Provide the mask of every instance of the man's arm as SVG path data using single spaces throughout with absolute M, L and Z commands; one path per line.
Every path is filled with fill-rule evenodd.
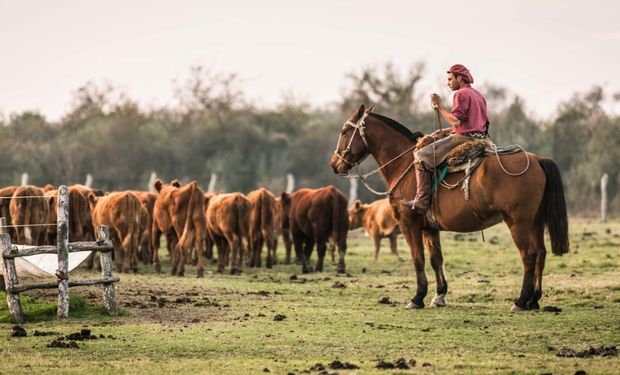
M 460 127 L 461 121 L 445 108 L 441 102 L 440 96 L 434 93 L 431 97 L 431 101 L 433 108 L 437 108 L 444 119 L 449 125 L 455 128 Z

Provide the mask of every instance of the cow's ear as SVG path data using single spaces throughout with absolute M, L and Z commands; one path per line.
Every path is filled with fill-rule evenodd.
M 359 210 L 360 209 L 362 204 L 360 200 L 359 199 L 355 201 L 354 200 L 353 207 L 355 210 Z
M 97 197 L 94 193 L 90 192 L 89 191 L 88 198 L 89 203 L 92 207 L 96 206 L 97 198 Z
M 163 185 L 161 180 L 160 179 L 156 179 L 154 183 L 154 187 L 155 189 L 158 193 L 160 192 Z
M 181 187 L 181 186 L 180 182 L 176 179 L 175 179 L 171 181 L 171 185 L 174 187 L 178 187 L 177 188 Z

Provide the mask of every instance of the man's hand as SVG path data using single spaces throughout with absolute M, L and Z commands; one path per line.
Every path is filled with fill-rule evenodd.
M 431 96 L 431 102 L 432 106 L 434 109 L 438 109 L 440 107 L 441 103 L 441 99 L 439 95 L 435 93 L 434 92 Z

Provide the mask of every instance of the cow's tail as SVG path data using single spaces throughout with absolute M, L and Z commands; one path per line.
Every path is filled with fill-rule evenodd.
M 556 255 L 561 255 L 569 252 L 568 223 L 566 205 L 562 180 L 558 166 L 553 160 L 546 158 L 539 158 L 539 162 L 546 176 L 546 181 L 543 198 L 539 208 L 538 214 L 544 224 L 548 228 L 551 244 L 552 252 Z
M 129 258 L 130 267 L 135 269 L 137 266 L 137 257 L 140 226 L 141 214 L 139 199 L 131 199 L 131 193 L 127 193 L 123 198 L 121 202 L 121 212 L 125 213 L 128 217 L 127 228 L 127 232 L 122 242 L 122 249 L 126 252 L 122 255 Z M 130 271 L 126 269 L 125 272 Z
M 261 224 L 261 229 L 263 233 L 263 237 L 268 241 L 272 241 L 274 235 L 273 230 L 274 226 L 273 221 L 273 204 L 270 204 L 270 194 L 265 190 L 261 195 L 261 213 L 260 211 L 261 216 L 260 220 Z
M 244 253 L 248 254 L 250 250 L 249 229 L 249 215 L 251 207 L 249 201 L 242 196 L 243 195 L 238 195 L 235 199 L 235 206 L 237 209 L 237 221 L 238 231 L 240 243 L 244 249 Z
M 186 216 L 182 234 L 179 239 L 178 246 L 180 246 L 181 251 L 185 252 L 190 249 L 190 245 L 193 241 L 192 235 L 193 221 L 192 219 L 194 207 L 194 196 L 197 192 L 197 183 L 194 181 L 190 183 L 190 188 L 191 192 L 187 208 Z M 182 256 L 189 256 L 189 252 L 188 254 L 183 253 Z

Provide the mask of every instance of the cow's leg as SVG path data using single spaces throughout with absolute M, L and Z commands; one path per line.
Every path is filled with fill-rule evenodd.
M 322 239 L 318 239 L 316 240 L 317 250 L 317 254 L 316 271 L 318 272 L 322 272 L 323 270 L 323 265 L 327 247 L 326 241 Z
M 237 237 L 233 235 L 230 235 L 230 239 L 228 236 L 226 239 L 228 246 L 230 250 L 229 259 L 229 271 L 231 275 L 235 275 L 238 262 L 240 247 L 240 245 Z
M 381 238 L 379 234 L 374 234 L 373 236 L 373 240 L 375 247 L 374 258 L 374 262 L 377 263 L 380 249 Z
M 302 273 L 308 273 L 313 272 L 312 266 L 310 264 L 310 259 L 314 245 L 314 241 L 313 240 L 308 238 L 304 241 L 303 245 L 303 249 L 301 250 L 302 264 Z
M 335 241 L 329 240 L 328 243 L 328 250 L 326 250 L 330 253 L 331 257 L 331 261 L 333 265 L 336 262 L 335 259 L 335 257 L 336 249 L 337 245 Z
M 265 236 L 266 240 L 267 253 L 266 266 L 268 268 L 272 268 L 274 264 L 277 264 L 277 258 L 276 253 L 277 243 L 275 237 L 271 235 L 267 236 Z
M 194 247 L 196 252 L 197 260 L 197 277 L 204 277 L 204 266 L 205 240 L 206 234 L 204 229 L 200 229 L 196 228 L 194 236 Z
M 226 249 L 225 241 L 222 237 L 216 236 L 214 236 L 213 239 L 218 253 L 217 266 L 217 271 L 218 273 L 222 273 L 224 271 L 226 263 L 226 253 L 225 255 Z
M 170 274 L 174 276 L 177 275 L 177 272 L 179 260 L 179 255 L 177 251 L 178 247 L 178 241 L 176 236 L 171 232 L 167 234 L 166 239 L 167 237 L 167 247 L 169 252 L 171 265 L 171 269 Z
M 154 222 L 152 226 L 151 237 L 151 244 L 152 248 L 151 257 L 151 262 L 154 266 L 156 272 L 159 273 L 161 272 L 161 266 L 159 256 L 160 240 L 162 233 Z
M 404 260 L 398 253 L 397 248 L 397 237 L 398 235 L 395 230 L 393 233 L 389 235 L 390 248 L 393 255 L 401 262 L 405 261 Z
M 403 230 L 403 234 L 409 246 L 411 257 L 416 274 L 417 288 L 416 293 L 409 304 L 404 308 L 409 309 L 416 309 L 424 307 L 424 299 L 428 290 L 428 282 L 425 270 L 425 263 L 423 243 L 422 244 L 421 224 L 422 218 L 410 216 L 411 212 L 403 212 L 399 215 L 401 221 L 400 226 Z
M 339 259 L 337 268 L 337 272 L 343 274 L 346 272 L 345 257 L 347 249 L 346 237 L 346 233 L 345 235 L 341 235 L 339 239 L 337 240 L 337 244 Z
M 430 255 L 430 261 L 436 276 L 437 292 L 430 305 L 434 307 L 441 307 L 446 306 L 445 298 L 448 288 L 447 280 L 445 275 L 443 255 L 442 254 L 440 240 L 440 232 L 436 230 L 423 231 L 423 240 L 426 248 Z

